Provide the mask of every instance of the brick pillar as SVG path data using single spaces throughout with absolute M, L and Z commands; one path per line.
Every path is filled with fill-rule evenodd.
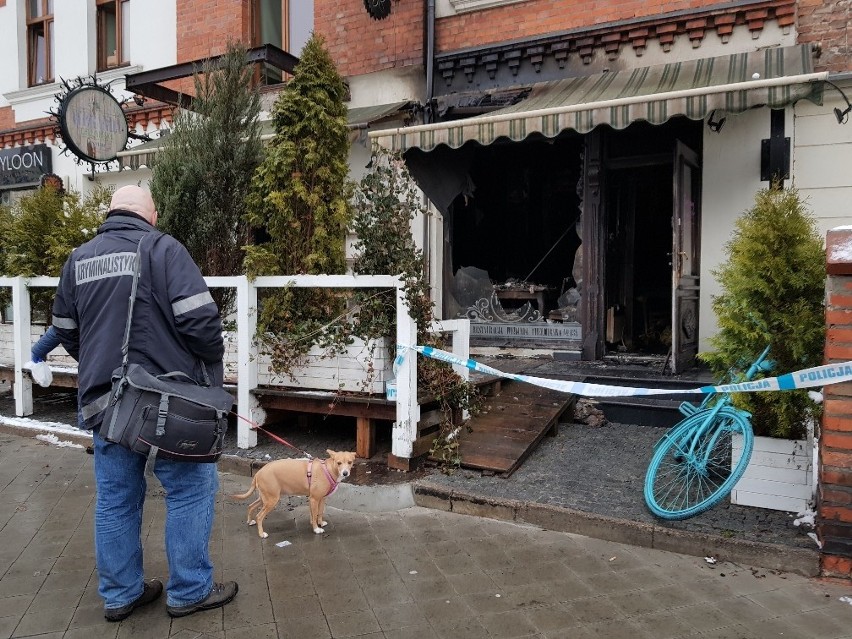
M 819 480 L 816 520 L 817 533 L 822 545 L 820 559 L 821 573 L 825 576 L 852 579 L 852 382 L 824 386 L 824 407 L 818 464 Z M 852 357 L 852 228 L 838 228 L 828 232 L 826 246 L 828 280 L 827 289 L 826 323 L 827 327 L 825 354 L 826 363 L 850 361 Z

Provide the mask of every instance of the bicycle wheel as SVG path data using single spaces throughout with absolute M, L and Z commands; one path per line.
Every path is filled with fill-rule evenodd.
M 690 452 L 691 433 L 700 428 L 710 413 L 710 409 L 703 410 L 685 419 L 670 430 L 657 445 L 646 473 L 644 489 L 645 501 L 652 513 L 664 519 L 677 520 L 689 518 L 708 510 L 727 496 L 744 472 L 749 462 L 753 446 L 753 434 L 747 413 L 725 405 L 716 415 L 713 423 L 703 434 Z M 736 465 L 731 466 L 734 435 L 742 435 L 742 453 Z

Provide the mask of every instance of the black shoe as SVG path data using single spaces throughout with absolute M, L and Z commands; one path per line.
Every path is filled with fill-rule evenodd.
M 163 585 L 159 580 L 153 579 L 144 583 L 143 588 L 143 593 L 134 601 L 120 608 L 104 609 L 104 616 L 108 622 L 118 622 L 123 620 L 130 616 L 135 609 L 153 602 L 162 595 Z
M 194 604 L 176 607 L 172 606 L 167 606 L 167 612 L 172 617 L 181 617 L 189 615 L 199 611 L 214 609 L 224 606 L 234 599 L 238 591 L 238 583 L 231 581 L 223 583 L 214 583 L 210 594 L 204 599 Z

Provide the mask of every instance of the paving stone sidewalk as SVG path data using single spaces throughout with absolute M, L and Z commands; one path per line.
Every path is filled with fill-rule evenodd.
M 839 639 L 852 637 L 852 586 L 728 563 L 708 564 L 703 559 L 510 523 L 414 507 L 386 512 L 356 512 L 329 507 L 327 533 L 315 536 L 307 524 L 306 506 L 298 499 L 282 502 L 267 520 L 268 540 L 262 540 L 244 522 L 245 502 L 233 502 L 224 495 L 246 489 L 249 478 L 223 472 L 212 543 L 217 580 L 237 579 L 241 591 L 232 605 L 171 621 L 161 599 L 117 625 L 104 622 L 96 584 L 92 544 L 93 485 L 92 457 L 79 448 L 61 447 L 24 436 L 0 432 L 0 639 L 38 637 L 43 639 L 124 638 L 317 639 L 355 637 L 374 639 L 499 638 L 732 638 Z M 160 485 L 151 481 L 143 522 L 146 576 L 167 578 L 163 551 L 163 504 Z
M 644 478 L 653 447 L 665 430 L 649 426 L 611 423 L 600 427 L 577 424 L 560 424 L 557 437 L 546 437 L 520 468 L 508 479 L 460 469 L 450 476 L 433 467 L 406 477 L 405 473 L 380 474 L 384 458 L 390 447 L 390 428 L 378 428 L 377 454 L 371 465 L 374 482 L 425 481 L 432 485 L 498 500 L 510 500 L 548 505 L 681 532 L 790 547 L 802 551 L 813 551 L 815 566 L 817 549 L 815 541 L 807 535 L 812 529 L 807 524 L 796 525 L 797 514 L 723 503 L 698 516 L 682 522 L 667 522 L 656 519 L 647 511 L 642 493 Z M 273 423 L 270 428 L 296 446 L 318 456 L 327 449 L 352 450 L 355 444 L 354 420 L 318 416 L 305 427 L 292 418 Z M 33 419 L 73 424 L 75 417 L 75 392 L 52 391 L 38 394 Z M 257 447 L 244 449 L 237 448 L 235 428 L 230 428 L 226 438 L 226 455 L 243 460 L 264 460 L 295 456 L 295 452 L 259 433 Z M 0 415 L 14 416 L 14 405 L 11 394 L 0 395 Z

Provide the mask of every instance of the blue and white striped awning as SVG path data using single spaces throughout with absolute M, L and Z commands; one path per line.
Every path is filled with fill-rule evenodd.
M 428 152 L 442 143 L 455 149 L 472 140 L 486 146 L 501 137 L 519 142 L 534 133 L 551 138 L 568 129 L 585 133 L 602 124 L 621 130 L 637 120 L 660 124 L 675 116 L 702 119 L 714 110 L 737 113 L 756 106 L 782 108 L 804 98 L 821 104 L 823 80 L 827 79 L 827 72 L 813 73 L 813 56 L 810 45 L 797 45 L 597 74 L 541 83 L 534 86 L 528 98 L 516 104 L 480 117 L 379 131 L 369 134 L 375 143 L 392 151 L 403 151 L 415 147 Z

